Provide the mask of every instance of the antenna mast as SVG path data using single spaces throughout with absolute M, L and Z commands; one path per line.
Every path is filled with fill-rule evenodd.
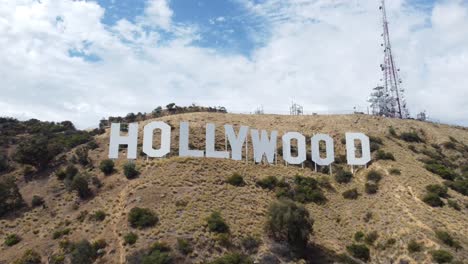
M 383 35 L 382 33 L 384 43 L 382 45 L 384 48 L 384 62 L 380 66 L 383 73 L 383 86 L 377 88 L 380 88 L 382 93 L 381 98 L 370 99 L 371 105 L 374 109 L 379 108 L 374 114 L 376 114 L 399 118 L 409 118 L 409 112 L 406 105 L 406 101 L 404 97 L 404 90 L 401 86 L 402 81 L 399 76 L 400 69 L 396 67 L 392 52 L 387 17 L 385 4 L 385 0 L 381 0 L 381 6 L 379 7 L 382 13 L 383 31 Z M 371 96 L 375 96 L 374 92 Z M 378 104 L 374 102 L 378 100 Z

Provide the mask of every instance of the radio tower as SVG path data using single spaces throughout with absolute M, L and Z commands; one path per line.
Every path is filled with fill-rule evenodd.
M 385 5 L 385 0 L 381 0 L 381 6 L 379 7 L 382 13 L 383 31 L 383 35 L 382 33 L 384 43 L 382 45 L 384 48 L 384 62 L 380 66 L 383 73 L 383 86 L 375 87 L 376 92 L 372 93 L 370 101 L 374 114 L 388 116 L 388 117 L 405 118 L 409 118 L 409 112 L 406 105 L 406 101 L 404 97 L 404 90 L 401 86 L 402 81 L 399 77 L 399 71 L 401 70 L 396 67 L 392 52 L 389 33 L 388 23 Z

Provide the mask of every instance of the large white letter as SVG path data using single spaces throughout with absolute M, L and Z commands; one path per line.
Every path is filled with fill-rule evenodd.
M 346 133 L 346 145 L 347 157 L 347 161 L 349 165 L 365 165 L 371 160 L 370 145 L 369 139 L 367 136 L 362 133 Z M 360 140 L 362 149 L 362 156 L 361 158 L 357 158 L 355 154 L 356 151 L 355 142 L 356 139 Z
M 138 123 L 132 123 L 128 125 L 128 136 L 120 136 L 120 129 L 121 123 L 112 123 L 111 126 L 110 142 L 109 147 L 109 159 L 118 159 L 119 147 L 121 145 L 127 145 L 127 159 L 137 159 L 137 152 L 138 130 Z
M 171 132 L 171 127 L 165 123 L 161 121 L 157 121 L 155 122 L 151 122 L 147 124 L 144 128 L 143 148 L 143 152 L 150 157 L 162 157 L 170 152 Z M 154 129 L 160 129 L 161 133 L 161 143 L 159 149 L 154 149 L 153 146 Z
M 249 127 L 245 126 L 241 126 L 239 132 L 239 136 L 238 134 L 237 138 L 232 125 L 224 125 L 225 131 L 225 133 L 228 139 L 232 152 L 232 159 L 235 160 L 242 160 L 242 147 L 246 139 Z
M 305 137 L 301 134 L 297 132 L 289 132 L 285 134 L 284 134 L 282 138 L 283 154 L 283 159 L 287 162 L 291 164 L 300 164 L 306 160 L 306 142 Z M 297 157 L 292 157 L 291 152 L 291 140 L 296 138 L 297 142 L 297 147 L 298 153 Z
M 323 134 L 317 134 L 312 137 L 311 141 L 312 155 L 312 161 L 319 165 L 323 166 L 327 166 L 334 162 L 335 157 L 334 156 L 334 144 L 333 140 L 329 135 Z M 326 158 L 321 158 L 320 153 L 320 141 L 324 141 L 326 145 Z
M 187 122 L 182 122 L 180 123 L 179 142 L 179 156 L 184 157 L 203 157 L 204 155 L 204 151 L 200 150 L 190 150 L 189 147 L 189 123 Z
M 274 163 L 274 157 L 277 145 L 277 131 L 272 131 L 270 139 L 268 139 L 268 135 L 267 131 L 263 130 L 261 132 L 261 139 L 259 136 L 258 130 L 251 130 L 251 134 L 254 152 L 254 156 L 255 162 L 260 163 L 265 153 L 268 163 Z
M 216 151 L 215 148 L 215 125 L 209 122 L 206 126 L 206 157 L 217 158 L 229 158 L 229 152 L 227 151 Z

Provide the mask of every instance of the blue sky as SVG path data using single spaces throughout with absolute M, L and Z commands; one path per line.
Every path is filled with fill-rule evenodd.
M 381 84 L 382 73 L 379 67 L 383 59 L 381 44 L 382 26 L 378 0 L 147 0 L 0 0 L 0 59 L 0 76 L 2 80 L 0 106 L 6 115 L 23 119 L 34 118 L 45 120 L 71 120 L 82 128 L 93 127 L 101 117 L 124 115 L 130 112 L 151 112 L 155 107 L 173 102 L 179 105 L 225 106 L 230 112 L 250 113 L 262 105 L 266 113 L 288 114 L 291 100 L 301 104 L 306 113 L 341 114 L 367 110 L 369 95 L 373 88 Z M 468 125 L 467 75 L 468 61 L 468 2 L 464 0 L 388 0 L 387 5 L 393 51 L 402 78 L 410 113 L 414 116 L 425 109 L 432 119 L 448 123 Z

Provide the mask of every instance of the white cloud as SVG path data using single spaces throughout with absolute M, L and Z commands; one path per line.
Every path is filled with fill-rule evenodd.
M 34 117 L 46 120 L 72 120 L 82 127 L 95 126 L 102 116 L 123 115 L 129 112 L 150 111 L 157 106 L 173 102 L 184 104 L 222 105 L 232 110 L 248 112 L 263 104 L 266 110 L 285 114 L 292 99 L 302 104 L 307 112 L 350 112 L 355 105 L 365 109 L 366 99 L 372 88 L 379 83 L 382 52 L 380 45 L 381 26 L 378 5 L 375 1 L 325 0 L 268 0 L 258 4 L 245 0 L 240 0 L 252 14 L 267 22 L 269 37 L 263 41 L 265 45 L 254 50 L 249 58 L 242 55 L 226 55 L 215 50 L 193 46 L 192 41 L 200 37 L 195 26 L 177 25 L 172 20 L 173 13 L 166 1 L 149 1 L 145 12 L 135 23 L 125 20 L 118 21 L 112 28 L 100 23 L 105 10 L 95 2 L 63 0 L 24 0 L 16 1 L 0 0 L 0 105 L 3 114 L 24 118 Z M 468 115 L 466 91 L 468 60 L 468 6 L 460 0 L 437 2 L 430 13 L 416 9 L 406 1 L 390 1 L 389 11 L 391 36 L 396 57 L 407 91 L 407 97 L 412 113 L 426 109 L 433 118 L 468 125 Z M 100 61 L 90 62 L 78 57 L 69 57 L 69 49 L 99 56 Z M 165 41 L 156 30 L 145 30 L 149 26 L 170 31 L 176 38 Z

